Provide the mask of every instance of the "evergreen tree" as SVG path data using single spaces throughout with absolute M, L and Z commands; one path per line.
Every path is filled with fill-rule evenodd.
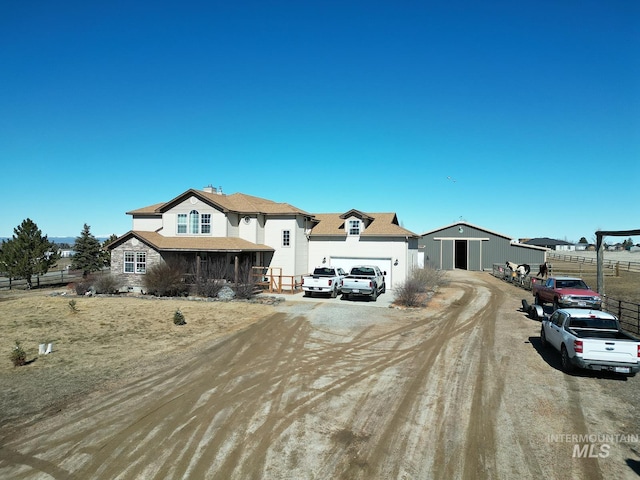
M 588 244 L 588 242 L 585 237 L 581 237 L 578 243 L 587 244 Z
M 104 264 L 101 243 L 90 233 L 90 227 L 85 223 L 80 236 L 75 238 L 74 255 L 72 258 L 71 269 L 83 271 L 83 277 L 87 276 L 92 272 L 99 271 L 103 268 Z
M 26 278 L 28 289 L 32 288 L 32 275 L 46 274 L 50 267 L 54 267 L 59 255 L 58 247 L 53 243 L 49 241 L 46 235 L 42 237 L 42 232 L 32 220 L 28 218 L 19 226 L 14 229 L 14 234 L 11 239 L 2 242 L 0 249 L 0 269 L 5 270 L 10 278 Z
M 115 241 L 118 237 L 117 235 L 113 234 L 111 234 L 111 236 L 105 240 L 102 244 L 102 257 L 103 265 L 106 266 L 110 266 L 111 264 L 111 251 L 106 248 L 108 245 Z

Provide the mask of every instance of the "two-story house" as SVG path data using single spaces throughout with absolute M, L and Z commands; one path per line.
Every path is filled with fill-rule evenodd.
M 133 228 L 110 245 L 112 274 L 120 278 L 125 286 L 140 289 L 143 285 L 143 276 L 149 267 L 161 261 L 167 262 L 181 260 L 196 268 L 209 260 L 222 258 L 229 267 L 227 276 L 233 278 L 231 273 L 236 262 L 266 267 L 277 264 L 286 275 L 301 275 L 307 272 L 308 265 L 307 238 L 305 234 L 311 227 L 311 215 L 286 203 L 280 203 L 239 193 L 228 195 L 212 187 L 205 187 L 203 191 L 191 189 L 165 203 L 156 204 L 127 212 L 132 218 Z
M 417 261 L 418 236 L 400 226 L 394 213 L 369 214 L 356 210 L 340 214 L 311 214 L 286 203 L 280 203 L 240 193 L 227 195 L 211 186 L 201 190 L 191 189 L 167 202 L 153 205 L 127 212 L 132 218 L 133 228 L 109 245 L 111 252 L 111 273 L 120 278 L 122 285 L 138 290 L 143 288 L 143 277 L 149 267 L 160 262 L 183 261 L 196 275 L 201 265 L 214 260 L 227 265 L 226 278 L 232 279 L 234 270 L 239 264 L 275 269 L 284 276 L 301 276 L 321 264 L 332 264 L 348 270 L 352 265 L 374 263 L 387 273 L 387 284 L 390 289 L 395 282 L 404 280 Z

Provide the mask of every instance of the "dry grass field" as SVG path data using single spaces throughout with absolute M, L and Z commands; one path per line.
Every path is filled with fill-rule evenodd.
M 159 364 L 167 365 L 196 355 L 199 349 L 264 317 L 271 315 L 273 311 L 269 306 L 242 302 L 209 302 L 174 299 L 145 299 L 137 297 L 79 297 L 64 288 L 27 291 L 0 291 L 0 426 L 17 419 L 24 423 L 34 415 L 45 414 L 48 408 L 58 409 L 67 401 L 94 390 L 98 386 L 125 380 L 129 377 L 143 375 L 147 369 L 157 368 Z M 27 366 L 14 367 L 9 358 L 16 339 L 27 352 Z M 181 327 L 173 324 L 173 316 L 177 308 L 181 310 L 187 323 Z M 38 355 L 38 345 L 42 343 L 53 343 L 53 352 L 48 355 Z M 75 312 L 70 306 L 70 300 L 75 300 Z
M 615 271 L 611 269 L 606 269 L 604 273 L 604 280 L 605 294 L 609 297 L 618 300 L 640 304 L 640 273 L 621 270 L 617 276 Z M 596 289 L 597 281 L 596 265 L 592 264 L 585 264 L 552 260 L 553 273 L 557 275 L 565 275 L 577 276 L 583 279 L 591 288 Z

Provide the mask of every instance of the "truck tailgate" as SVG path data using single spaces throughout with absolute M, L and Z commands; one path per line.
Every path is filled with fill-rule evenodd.
M 607 340 L 585 339 L 583 342 L 583 347 L 582 358 L 585 360 L 624 363 L 638 363 L 638 344 L 632 341 L 612 340 Z

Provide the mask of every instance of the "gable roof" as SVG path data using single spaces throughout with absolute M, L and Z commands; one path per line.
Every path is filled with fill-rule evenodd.
M 502 237 L 508 240 L 513 241 L 514 239 L 504 234 L 489 230 L 485 228 L 474 225 L 465 221 L 459 221 L 446 226 L 444 226 L 424 233 L 420 236 L 425 236 L 433 234 L 443 230 L 449 229 L 449 228 L 458 226 L 469 227 L 482 231 L 486 232 L 490 234 Z
M 345 218 L 352 216 L 357 216 L 362 219 L 366 218 L 371 220 L 363 231 L 361 231 L 360 236 L 387 236 L 418 237 L 418 235 L 400 226 L 395 213 L 365 213 L 355 210 L 351 210 L 344 214 L 332 213 L 314 214 L 314 219 L 317 223 L 310 232 L 310 236 L 345 236 L 347 233 L 345 229 Z M 354 211 L 362 215 L 362 216 L 355 215 Z
M 219 209 L 224 213 L 253 214 L 278 215 L 303 215 L 311 217 L 312 215 L 287 203 L 282 203 L 274 202 L 270 200 L 240 193 L 235 193 L 230 195 L 206 192 L 193 189 L 190 189 L 169 201 L 148 206 L 126 212 L 131 215 L 146 215 L 159 216 L 176 205 L 191 197 L 195 197 L 207 204 Z
M 240 238 L 234 237 L 165 237 L 156 232 L 144 231 L 129 231 L 107 246 L 108 250 L 116 247 L 131 238 L 136 238 L 158 251 L 188 251 L 215 252 L 274 251 L 274 248 L 261 244 L 256 244 Z

